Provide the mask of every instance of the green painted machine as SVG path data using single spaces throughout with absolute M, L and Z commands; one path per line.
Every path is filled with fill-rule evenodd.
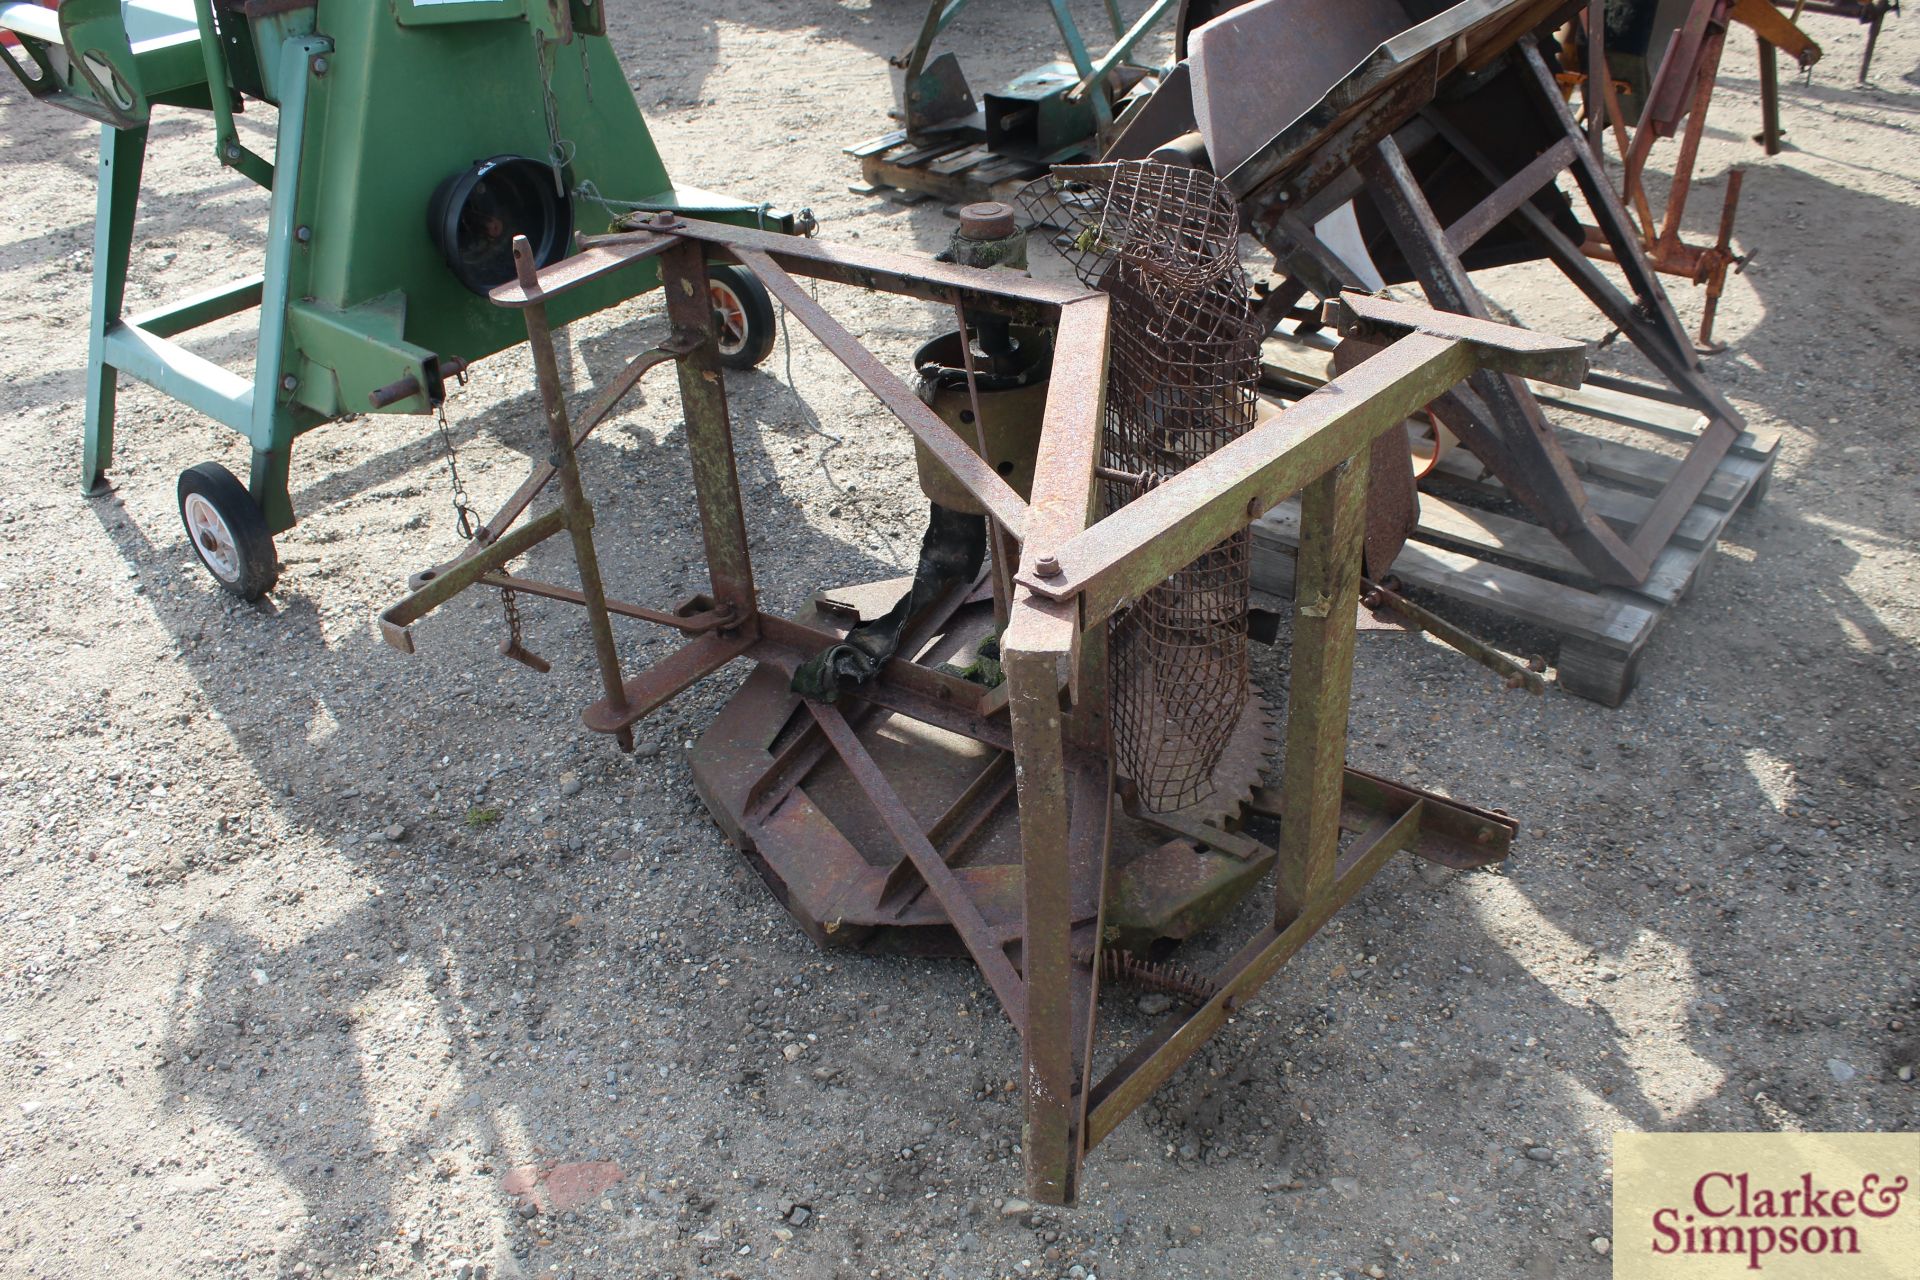
M 183 523 L 203 562 L 228 591 L 252 600 L 271 588 L 279 572 L 272 537 L 295 523 L 288 487 L 291 444 L 306 430 L 353 413 L 432 413 L 466 365 L 525 339 L 516 317 L 489 303 L 485 290 L 513 278 L 512 239 L 525 235 L 546 267 L 632 209 L 678 211 L 719 222 L 791 232 L 810 230 L 810 219 L 672 184 L 607 38 L 598 0 L 66 0 L 57 8 L 0 2 L 0 28 L 19 37 L 20 50 L 0 55 L 32 96 L 102 122 L 83 479 L 89 491 L 103 484 L 113 456 L 116 377 L 124 372 L 246 434 L 253 448 L 247 485 L 214 462 L 191 467 L 178 481 Z M 272 193 L 263 272 L 138 316 L 121 314 L 151 110 L 160 106 L 210 111 L 217 157 Z M 709 274 L 726 363 L 740 368 L 762 360 L 773 345 L 773 308 L 760 284 L 737 267 L 714 265 Z M 179 346 L 179 335 L 255 307 L 260 314 L 254 371 L 245 377 Z M 569 294 L 559 320 L 573 320 L 658 286 L 651 264 Z M 250 151 L 235 128 L 235 115 L 260 103 L 279 109 L 273 158 Z

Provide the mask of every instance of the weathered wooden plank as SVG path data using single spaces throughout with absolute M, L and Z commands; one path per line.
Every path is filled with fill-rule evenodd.
M 966 176 L 933 175 L 924 168 L 906 167 L 890 163 L 883 158 L 870 156 L 862 160 L 863 175 L 869 183 L 913 194 L 915 198 L 923 198 L 929 195 L 953 203 L 969 202 L 979 197 L 979 187 Z
M 1562 431 L 1562 445 L 1584 479 L 1590 504 L 1610 521 L 1638 524 L 1652 504 L 1652 500 L 1679 465 L 1679 459 L 1577 432 Z M 1696 513 L 1702 504 L 1725 511 L 1738 505 L 1768 465 L 1764 459 L 1724 458 L 1695 506 Z M 1458 447 L 1447 450 L 1436 469 L 1439 473 L 1504 497 L 1505 489 L 1470 452 Z M 1698 520 L 1681 536 L 1697 538 L 1705 531 Z
M 1634 589 L 1600 587 L 1559 540 L 1529 518 L 1481 510 L 1469 504 L 1475 495 L 1510 501 L 1504 485 L 1464 448 L 1451 449 L 1439 462 L 1436 477 L 1471 488 L 1470 494 L 1422 492 L 1419 525 L 1391 571 L 1406 584 L 1553 632 L 1561 638 L 1556 677 L 1565 690 L 1615 707 L 1635 683 L 1640 653 L 1665 613 L 1691 590 L 1711 563 L 1713 547 L 1740 506 L 1758 499 L 1779 448 L 1778 434 L 1746 431 L 1737 437 L 1654 561 L 1647 579 Z M 1571 428 L 1556 422 L 1555 436 L 1580 476 L 1590 508 L 1625 536 L 1644 524 L 1684 459 L 1672 454 Z M 1553 409 L 1646 432 L 1648 437 L 1692 445 L 1709 421 L 1674 393 L 1604 376 L 1575 391 L 1531 383 L 1533 395 Z M 1304 338 L 1270 339 L 1262 350 L 1262 381 L 1270 399 L 1283 404 L 1325 384 L 1332 372 L 1330 337 L 1317 334 Z M 1290 501 L 1254 525 L 1253 587 L 1264 608 L 1292 593 L 1299 525 L 1298 504 Z
M 1583 587 L 1597 589 L 1601 586 L 1556 538 L 1543 527 L 1514 518 L 1480 510 L 1424 493 L 1420 498 L 1420 518 L 1415 532 L 1426 540 L 1479 555 L 1497 555 L 1564 575 Z M 1700 549 L 1670 545 L 1656 557 L 1647 579 L 1631 591 L 1664 606 L 1674 604 L 1684 593 L 1704 552 Z
M 843 153 L 858 158 L 864 158 L 881 152 L 898 145 L 906 140 L 907 135 L 904 129 L 896 129 L 845 148 Z
M 1416 534 L 1444 544 L 1456 544 L 1476 554 L 1496 554 L 1561 573 L 1588 577 L 1580 563 L 1546 528 L 1517 519 L 1472 508 L 1431 494 L 1421 494 Z
M 1721 472 L 1734 478 L 1740 486 L 1739 493 L 1735 503 L 1736 507 L 1745 501 L 1749 493 L 1768 476 L 1774 461 L 1772 455 L 1762 459 L 1732 458 L 1723 460 L 1720 468 Z
M 925 166 L 929 172 L 945 176 L 954 175 L 983 162 L 992 156 L 990 148 L 982 143 L 929 162 Z
M 1586 416 L 1644 430 L 1667 439 L 1690 443 L 1699 437 L 1709 418 L 1689 407 L 1673 405 L 1621 391 L 1588 385 L 1574 390 L 1530 381 L 1527 387 L 1542 404 Z M 1778 450 L 1779 434 L 1742 431 L 1729 448 L 1729 455 L 1760 461 Z
M 1664 488 L 1681 466 L 1681 459 L 1575 431 L 1562 429 L 1556 433 L 1562 449 L 1583 477 L 1598 477 L 1628 488 L 1655 495 Z M 1734 473 L 1716 470 L 1696 500 L 1725 510 L 1736 506 L 1748 487 Z
M 1261 351 L 1262 381 L 1312 388 L 1322 385 L 1332 377 L 1331 347 L 1309 346 L 1301 342 L 1274 337 L 1267 340 Z
M 1658 606 L 1598 594 L 1418 542 L 1409 542 L 1393 565 L 1393 573 L 1404 582 L 1569 637 L 1626 654 L 1643 644 L 1662 614 Z M 1299 511 L 1284 504 L 1254 523 L 1254 588 L 1265 593 L 1283 594 L 1291 589 L 1288 572 L 1273 563 L 1280 557 L 1291 558 L 1298 541 Z
M 1563 577 L 1584 590 L 1600 591 L 1603 586 L 1543 527 L 1423 493 L 1415 536 L 1435 547 L 1462 551 L 1475 556 L 1496 556 Z M 1674 605 L 1689 589 L 1704 553 L 1701 549 L 1670 546 L 1657 557 L 1645 583 L 1624 591 L 1658 607 Z M 1297 522 L 1297 513 L 1289 512 L 1286 518 Z
M 999 198 L 999 194 L 1044 171 L 1044 167 L 1022 159 L 997 156 L 976 135 L 956 137 L 922 145 L 897 141 L 891 150 L 884 147 L 861 156 L 863 178 L 870 184 L 933 197 L 955 204 Z
M 1596 480 L 1586 490 L 1590 507 L 1622 533 L 1629 533 L 1643 521 L 1653 505 L 1652 498 Z M 1488 497 L 1505 500 L 1508 496 L 1504 486 L 1469 452 L 1456 448 L 1444 453 L 1435 473 L 1469 486 Z M 1711 545 L 1724 525 L 1728 511 L 1696 503 L 1673 535 L 1670 545 L 1699 550 Z
M 949 138 L 905 149 L 882 157 L 885 164 L 902 169 L 911 169 L 924 166 L 931 161 L 967 147 L 970 143 L 965 138 Z
M 1609 481 L 1635 491 L 1656 495 L 1681 466 L 1681 460 L 1664 454 L 1562 427 L 1555 433 L 1564 452 L 1592 489 L 1594 479 Z M 1741 469 L 1728 467 L 1732 463 L 1747 464 L 1756 476 L 1768 454 L 1757 452 L 1757 448 L 1743 456 L 1725 458 L 1697 500 L 1726 510 L 1738 505 L 1751 481 L 1743 482 Z M 1290 361 L 1284 365 L 1274 363 L 1275 344 L 1270 341 L 1263 353 L 1263 377 L 1272 369 L 1296 386 L 1308 386 L 1318 365 L 1327 362 L 1319 351 L 1289 346 L 1285 352 Z M 1458 458 L 1472 459 L 1463 449 L 1449 451 L 1458 468 Z
M 1637 682 L 1637 668 L 1641 650 L 1622 652 L 1570 638 L 1562 643 L 1556 658 L 1555 680 L 1563 690 L 1608 707 L 1619 707 Z

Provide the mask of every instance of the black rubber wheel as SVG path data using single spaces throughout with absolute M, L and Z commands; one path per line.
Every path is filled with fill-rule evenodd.
M 275 585 L 279 570 L 276 550 L 264 518 L 245 486 L 227 469 L 215 462 L 203 462 L 181 473 L 177 493 L 184 529 L 199 559 L 222 587 L 245 601 L 255 601 Z
M 763 285 L 751 273 L 736 265 L 709 265 L 708 274 L 719 345 L 719 361 L 725 368 L 742 370 L 753 368 L 765 360 L 773 348 L 777 327 L 772 299 Z

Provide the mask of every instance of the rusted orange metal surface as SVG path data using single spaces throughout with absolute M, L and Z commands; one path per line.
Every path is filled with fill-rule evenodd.
M 544 301 L 573 286 L 565 262 L 502 287 L 496 300 L 527 312 L 561 503 L 519 526 L 504 512 L 464 554 L 428 572 L 380 620 L 389 640 L 411 653 L 413 625 L 465 588 L 500 581 L 508 562 L 544 539 L 568 533 L 581 571 L 578 588 L 510 578 L 516 589 L 585 605 L 593 621 L 602 697 L 583 713 L 588 728 L 613 735 L 735 658 L 758 668 L 695 751 L 696 783 L 722 827 L 808 931 L 826 945 L 856 945 L 883 929 L 945 939 L 971 956 L 1022 1035 L 1027 1193 L 1052 1203 L 1072 1200 L 1085 1154 L 1149 1096 L 1397 852 L 1468 867 L 1506 856 L 1512 821 L 1345 769 L 1345 730 L 1372 442 L 1477 368 L 1576 384 L 1586 368 L 1579 344 L 1355 295 L 1329 303 L 1327 323 L 1380 349 L 1318 391 L 1102 517 L 1096 504 L 1107 372 L 1108 298 L 1098 291 L 672 218 L 602 246 L 603 255 L 658 258 L 669 298 L 703 299 L 706 262 L 734 260 L 755 273 L 901 420 L 1020 544 L 1000 653 L 1007 683 L 991 690 L 941 669 L 992 600 L 977 582 L 929 606 L 875 677 L 832 705 L 802 700 L 788 688 L 794 669 L 886 593 L 856 591 L 795 621 L 762 611 L 753 574 L 712 319 L 704 302 L 673 306 L 667 351 L 678 368 L 711 588 L 688 602 L 653 608 L 611 600 L 594 571 L 596 530 L 553 357 Z M 1249 807 L 1278 830 L 1272 840 L 1118 805 L 1108 695 L 1107 627 L 1130 602 L 1294 492 L 1305 494 L 1311 535 L 1302 550 L 1281 784 Z M 1032 493 L 1022 501 L 945 424 L 898 394 L 890 374 L 822 308 L 796 306 L 791 276 L 810 275 L 1051 326 L 1060 364 L 1049 387 Z M 1108 954 L 1129 904 L 1165 885 L 1231 897 L 1274 869 L 1273 912 L 1229 963 L 1210 976 Z M 1139 1043 L 1111 1046 L 1098 1037 L 1101 979 L 1156 981 L 1184 999 Z M 629 677 L 615 647 L 597 642 L 614 617 L 664 624 L 689 636 L 674 653 Z

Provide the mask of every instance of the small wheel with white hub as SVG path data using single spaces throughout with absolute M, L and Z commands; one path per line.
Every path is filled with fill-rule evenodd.
M 732 369 L 750 369 L 761 363 L 772 352 L 776 328 L 772 299 L 763 285 L 750 272 L 736 265 L 708 265 L 710 298 L 716 322 L 720 365 Z
M 245 601 L 256 600 L 276 584 L 279 568 L 275 547 L 264 518 L 245 486 L 228 470 L 215 462 L 203 462 L 181 473 L 176 490 L 186 534 L 201 562 L 224 588 Z

